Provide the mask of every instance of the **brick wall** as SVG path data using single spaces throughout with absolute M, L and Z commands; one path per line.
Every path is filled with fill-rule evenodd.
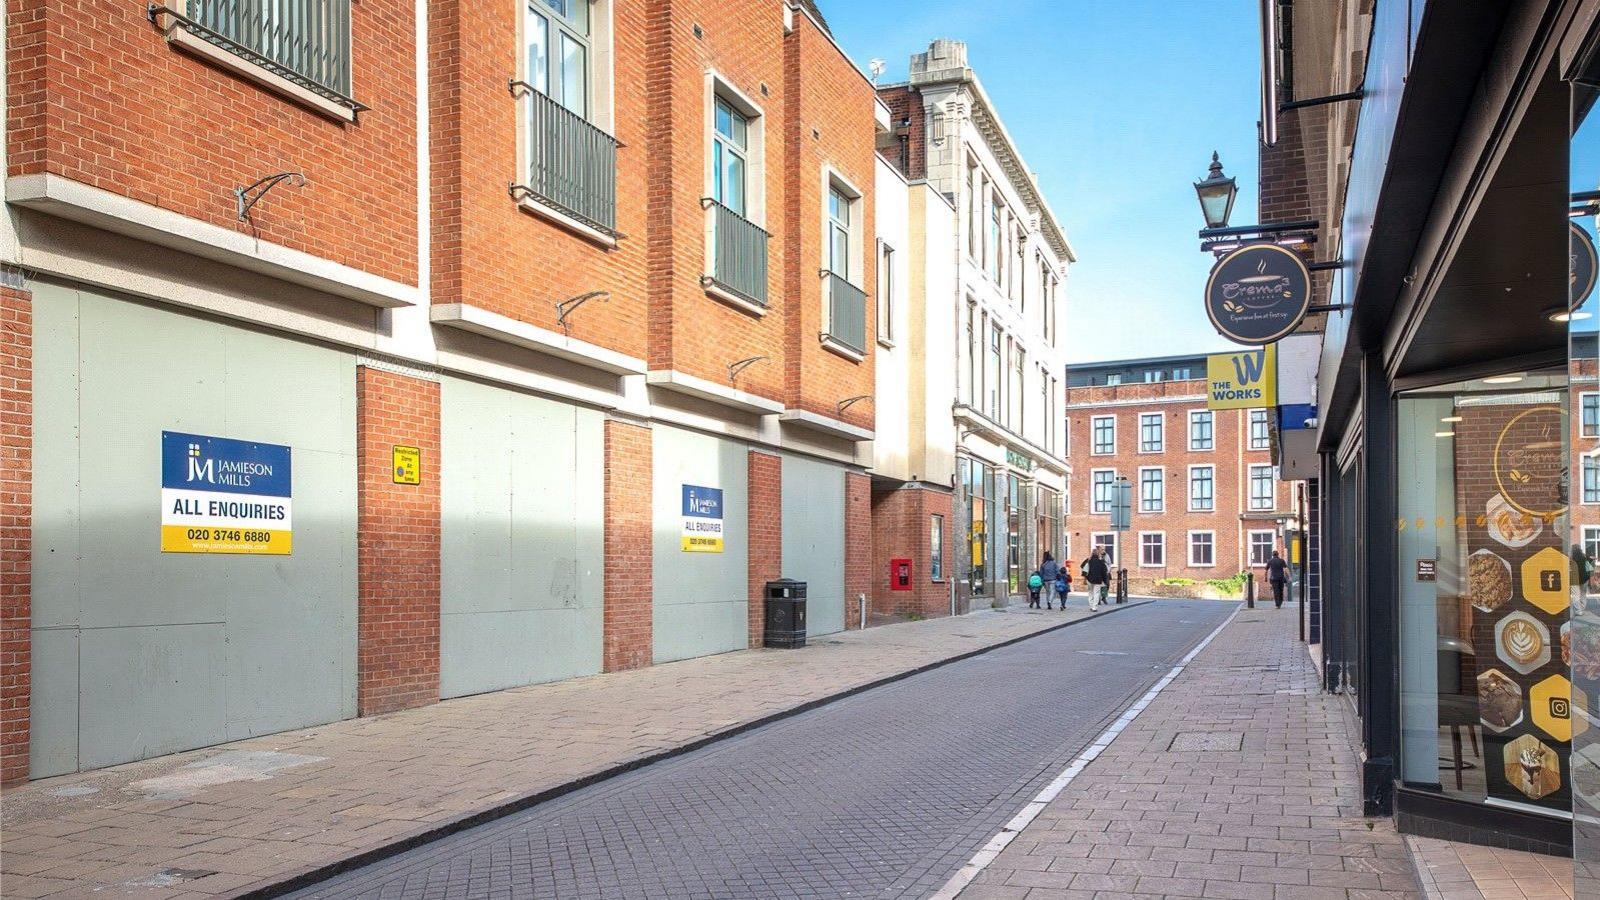
M 12 0 L 7 6 L 9 176 L 46 172 L 228 229 L 249 233 L 250 225 L 238 221 L 233 190 L 280 171 L 304 172 L 306 186 L 279 185 L 251 213 L 260 238 L 411 285 L 417 278 L 416 150 L 413 4 L 404 0 L 365 0 L 351 5 L 352 81 L 358 100 L 371 107 L 354 123 L 338 122 L 173 47 L 146 17 L 146 4 L 104 0 Z
M 882 155 L 897 169 L 910 180 L 926 178 L 926 112 L 920 92 L 906 84 L 881 88 L 877 94 L 889 110 L 892 130 L 897 139 L 893 147 L 882 151 Z
M 653 618 L 651 592 L 638 590 L 639 549 L 653 546 L 652 496 L 652 431 L 647 427 L 609 418 L 605 423 L 604 532 L 605 579 L 603 624 L 604 634 L 604 670 L 609 672 L 649 666 L 653 655 Z
M 945 491 L 911 486 L 873 492 L 872 500 L 872 527 L 871 616 L 918 616 L 926 618 L 949 615 L 949 584 L 945 579 L 934 580 L 930 568 L 932 515 L 943 516 L 942 541 L 946 579 L 953 570 L 953 523 L 951 515 L 952 495 Z M 892 591 L 890 561 L 895 558 L 911 558 L 911 591 Z
M 1158 578 L 1181 577 L 1199 580 L 1230 577 L 1240 571 L 1246 560 L 1248 530 L 1275 530 L 1275 518 L 1289 510 L 1293 499 L 1287 484 L 1275 483 L 1276 509 L 1264 512 L 1248 510 L 1248 466 L 1272 464 L 1269 450 L 1248 450 L 1248 410 L 1221 410 L 1213 412 L 1213 447 L 1211 451 L 1189 451 L 1189 410 L 1205 409 L 1203 378 L 1180 381 L 1068 388 L 1068 444 L 1072 475 L 1067 518 L 1068 557 L 1077 564 L 1092 549 L 1091 534 L 1111 531 L 1109 515 L 1092 513 L 1092 474 L 1094 469 L 1111 469 L 1133 482 L 1134 507 L 1131 528 L 1121 537 L 1120 560 L 1129 570 L 1130 583 L 1141 592 Z M 1188 511 L 1189 465 L 1214 465 L 1213 512 Z M 1165 467 L 1165 512 L 1140 512 L 1139 468 Z M 1161 413 L 1164 424 L 1164 450 L 1158 454 L 1138 451 L 1140 414 Z M 1165 534 L 1165 567 L 1141 567 L 1137 553 L 1140 531 L 1157 531 Z M 1091 418 L 1112 415 L 1116 422 L 1115 454 L 1092 455 Z M 1214 531 L 1215 566 L 1189 567 L 1189 531 Z
M 29 760 L 31 669 L 32 351 L 31 293 L 7 286 L 0 286 L 0 785 L 26 780 Z M 8 284 L 20 276 L 9 269 L 0 273 Z
M 358 533 L 359 623 L 358 634 L 358 714 L 369 715 L 428 704 L 439 700 L 440 532 L 440 449 L 439 384 L 365 366 L 357 369 Z M 391 447 L 398 444 L 421 449 L 421 484 L 394 484 Z
M 866 474 L 851 472 L 846 474 L 845 521 L 845 604 L 845 629 L 859 628 L 861 623 L 860 595 L 870 595 L 872 588 L 871 568 L 873 560 L 871 480 Z
M 766 452 L 750 451 L 748 463 L 748 507 L 749 647 L 761 647 L 764 641 L 764 585 L 782 577 L 782 459 Z

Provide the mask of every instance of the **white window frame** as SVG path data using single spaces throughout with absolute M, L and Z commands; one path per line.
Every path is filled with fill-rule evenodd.
M 716 173 L 715 134 L 716 103 L 719 99 L 746 116 L 745 183 L 745 219 L 763 229 L 767 229 L 765 115 L 762 107 L 714 68 L 706 72 L 703 100 L 704 125 L 703 132 L 703 197 L 714 198 Z M 703 273 L 716 272 L 715 208 L 705 203 Z M 724 291 L 708 289 L 709 294 L 721 301 L 756 316 L 764 316 L 768 308 L 753 304 Z
M 1597 426 L 1591 430 L 1583 421 L 1584 409 L 1592 397 L 1600 405 L 1600 392 L 1586 391 L 1579 394 L 1580 401 L 1579 405 L 1580 413 L 1580 438 L 1600 438 L 1600 420 L 1597 420 Z
M 1589 494 L 1586 483 L 1588 472 L 1592 466 L 1597 472 L 1597 479 L 1600 479 L 1600 451 L 1593 451 L 1580 454 L 1580 463 L 1579 504 L 1587 506 L 1600 505 L 1600 499 L 1592 500 L 1588 498 Z
M 896 286 L 895 268 L 897 253 L 894 247 L 882 239 L 878 239 L 876 268 L 877 284 L 877 332 L 876 337 L 879 344 L 887 348 L 892 348 L 895 343 L 895 292 Z
M 935 583 L 940 583 L 944 581 L 944 541 L 943 530 L 945 518 L 942 514 L 930 514 L 930 553 L 929 570 L 930 580 Z
M 1190 568 L 1215 568 L 1217 564 L 1217 550 L 1216 531 L 1208 529 L 1196 529 L 1187 531 L 1188 564 Z M 1199 535 L 1207 535 L 1210 539 L 1211 563 L 1201 563 L 1196 561 L 1195 554 L 1196 544 L 1194 538 Z
M 1090 456 L 1112 456 L 1116 454 L 1117 438 L 1117 418 L 1113 415 L 1099 415 L 1090 417 Z M 1098 449 L 1098 444 L 1096 440 L 1096 423 L 1103 420 L 1109 420 L 1111 424 L 1110 433 L 1110 449 L 1103 451 Z
M 1113 468 L 1097 468 L 1091 470 L 1089 508 L 1091 515 L 1110 516 L 1115 505 L 1115 499 L 1114 495 L 1107 498 L 1107 508 L 1103 511 L 1098 510 L 1095 495 L 1097 484 L 1095 476 L 1102 473 L 1107 473 L 1111 474 L 1110 487 L 1116 484 L 1117 470 Z
M 1165 444 L 1164 426 L 1166 417 L 1160 412 L 1153 413 L 1139 413 L 1138 420 L 1137 438 L 1138 442 L 1137 452 L 1141 454 L 1160 454 L 1164 452 Z M 1146 420 L 1154 418 L 1156 425 L 1156 445 L 1154 449 L 1146 449 L 1145 432 Z
M 1142 568 L 1162 568 L 1166 567 L 1165 552 L 1165 531 L 1140 531 L 1139 536 L 1139 554 L 1138 565 Z M 1160 560 L 1156 562 L 1147 562 L 1145 557 L 1146 545 L 1146 537 L 1153 537 L 1160 539 L 1154 544 L 1159 548 Z
M 1119 566 L 1117 562 L 1120 558 L 1119 533 L 1115 531 L 1101 532 L 1091 533 L 1091 542 L 1087 552 L 1092 554 L 1094 546 L 1102 546 L 1109 550 L 1108 568 L 1114 571 Z M 1110 540 L 1101 540 L 1106 537 Z
M 1188 449 L 1192 452 L 1211 452 L 1215 450 L 1216 442 L 1216 420 L 1213 411 L 1206 409 L 1193 409 L 1188 411 L 1188 432 L 1187 437 Z M 1203 417 L 1208 419 L 1210 431 L 1209 447 L 1196 447 L 1194 433 L 1196 420 Z
M 1276 531 L 1272 530 L 1252 529 L 1247 531 L 1246 540 L 1246 557 L 1250 568 L 1264 567 L 1270 559 L 1271 553 L 1277 549 L 1276 542 Z M 1256 539 L 1265 536 L 1266 540 L 1266 548 L 1264 556 L 1258 563 L 1255 558 Z
M 1252 408 L 1247 411 L 1247 449 L 1251 451 L 1258 451 L 1269 450 L 1271 446 L 1271 430 L 1270 411 L 1264 408 Z M 1258 443 L 1255 433 L 1255 427 L 1258 413 L 1263 427 L 1263 434 L 1261 439 Z
M 1276 478 L 1272 470 L 1272 464 L 1250 464 L 1247 470 L 1247 508 L 1252 511 L 1270 511 L 1276 509 L 1277 504 L 1276 491 Z M 1270 491 L 1269 502 L 1267 506 L 1259 505 L 1254 490 L 1257 475 L 1259 470 L 1266 470 L 1266 476 Z
M 1600 525 L 1583 525 L 1581 532 L 1581 545 L 1585 552 L 1589 554 L 1591 558 L 1600 559 Z M 1590 553 L 1591 548 L 1595 551 Z
M 1138 468 L 1138 477 L 1139 513 L 1160 513 L 1165 512 L 1165 466 L 1146 466 Z M 1144 495 L 1145 476 L 1146 472 L 1155 472 L 1158 476 L 1157 482 L 1160 486 L 1160 494 L 1154 507 L 1147 507 Z
M 1188 478 L 1186 486 L 1187 500 L 1187 507 L 1189 512 L 1201 512 L 1210 513 L 1216 511 L 1216 468 L 1215 464 L 1192 464 L 1188 466 Z M 1210 470 L 1211 495 L 1209 507 L 1199 507 L 1195 506 L 1194 474 L 1197 469 L 1205 469 Z

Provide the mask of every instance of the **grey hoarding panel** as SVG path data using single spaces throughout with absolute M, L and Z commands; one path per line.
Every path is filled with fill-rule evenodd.
M 810 636 L 832 633 L 844 630 L 845 469 L 840 466 L 804 457 L 785 455 L 782 462 L 782 569 L 784 577 L 808 582 L 807 629 Z
M 84 291 L 34 284 L 36 409 L 47 410 L 34 434 L 35 504 L 33 594 L 35 635 L 54 654 L 32 689 L 39 722 L 66 722 L 69 703 L 77 733 L 49 725 L 33 734 L 35 758 L 52 762 L 45 771 L 101 766 L 355 715 L 356 635 L 354 357 L 349 354 Z M 289 445 L 293 455 L 293 554 L 286 556 L 160 553 L 161 435 L 163 429 Z M 81 630 L 74 660 L 69 661 L 57 627 Z M 71 698 L 53 682 L 75 670 L 80 686 Z
M 595 673 L 601 669 L 603 645 L 603 417 L 599 412 L 449 376 L 441 384 L 441 696 L 452 697 Z
M 743 444 L 657 424 L 653 430 L 653 571 L 640 578 L 641 591 L 654 585 L 653 620 L 654 662 L 663 662 L 746 648 L 748 644 L 747 488 L 748 478 L 748 450 Z M 687 484 L 720 489 L 723 493 L 724 544 L 722 553 L 683 552 L 682 487 Z

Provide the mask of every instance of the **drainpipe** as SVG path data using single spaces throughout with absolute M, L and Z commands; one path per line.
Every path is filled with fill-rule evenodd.
M 865 593 L 858 593 L 858 603 L 860 611 L 860 628 L 863 632 L 866 627 L 867 617 L 867 597 Z

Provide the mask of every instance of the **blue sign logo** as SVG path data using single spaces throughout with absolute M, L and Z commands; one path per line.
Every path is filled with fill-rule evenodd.
M 290 496 L 291 474 L 291 454 L 288 446 L 174 432 L 162 431 L 162 487 L 168 489 L 196 490 L 284 497 Z
M 685 484 L 682 487 L 682 515 L 689 517 L 716 519 L 722 518 L 723 502 L 723 489 Z

